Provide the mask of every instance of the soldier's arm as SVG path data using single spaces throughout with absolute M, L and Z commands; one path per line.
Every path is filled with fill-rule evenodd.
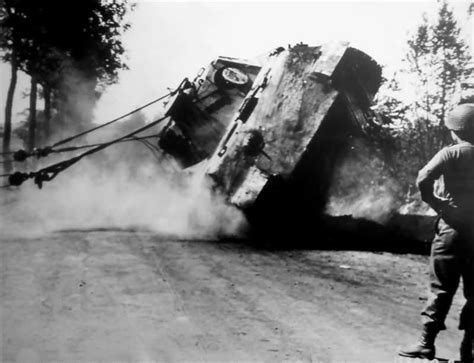
M 447 200 L 440 198 L 434 194 L 434 182 L 443 174 L 446 158 L 445 150 L 443 149 L 434 156 L 419 172 L 416 182 L 421 195 L 422 200 L 437 212 L 441 213 L 448 203 Z

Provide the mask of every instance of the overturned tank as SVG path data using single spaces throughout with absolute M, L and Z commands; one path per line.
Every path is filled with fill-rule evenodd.
M 244 210 L 252 224 L 267 230 L 279 225 L 314 228 L 315 219 L 323 212 L 336 161 L 342 156 L 354 137 L 361 136 L 366 125 L 373 117 L 371 103 L 381 83 L 381 67 L 368 55 L 344 42 L 337 42 L 314 47 L 301 44 L 292 47 L 276 49 L 258 61 L 221 57 L 214 60 L 192 81 L 187 81 L 167 104 L 168 122 L 162 132 L 158 145 L 184 168 L 195 169 L 206 175 L 231 203 Z

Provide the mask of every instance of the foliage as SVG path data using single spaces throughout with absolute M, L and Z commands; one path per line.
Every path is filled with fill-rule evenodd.
M 470 54 L 468 48 L 460 34 L 460 28 L 446 1 L 440 1 L 436 20 L 431 23 L 425 15 L 417 29 L 407 41 L 407 51 L 403 67 L 388 80 L 386 79 L 379 93 L 376 106 L 379 117 L 369 129 L 369 134 L 381 151 L 393 177 L 397 178 L 407 193 L 412 194 L 418 170 L 441 148 L 450 142 L 448 130 L 444 126 L 445 117 L 453 107 L 460 102 L 461 86 L 469 76 L 467 71 L 470 60 Z
M 461 84 L 467 77 L 465 71 L 470 60 L 470 57 L 467 46 L 460 36 L 460 29 L 447 3 L 443 0 L 440 4 L 437 21 L 430 26 L 426 16 L 414 35 L 408 41 L 408 51 L 406 57 L 406 67 L 405 72 L 415 76 L 412 80 L 416 93 L 411 105 L 411 110 L 416 118 L 427 119 L 442 127 L 448 111 L 459 102 L 460 88 Z
M 94 78 L 106 84 L 113 83 L 117 78 L 118 71 L 126 67 L 123 58 L 124 50 L 121 40 L 122 33 L 129 28 L 129 24 L 124 23 L 124 18 L 128 10 L 134 8 L 123 1 L 83 0 L 79 2 L 69 2 L 60 0 L 38 1 L 33 2 L 26 0 L 5 0 L 0 9 L 0 26 L 4 36 L 0 38 L 0 47 L 4 52 L 3 56 L 5 60 L 9 61 L 14 49 L 21 69 L 29 74 L 36 73 L 45 82 L 71 67 L 81 72 L 87 78 Z
M 55 114 L 49 108 L 54 108 L 60 119 L 78 129 L 90 122 L 93 107 L 104 87 L 117 81 L 118 71 L 125 68 L 124 50 L 120 35 L 130 27 L 125 21 L 125 14 L 134 7 L 128 1 L 88 0 L 77 1 L 49 0 L 34 1 L 24 0 L 4 0 L 0 5 L 0 27 L 1 31 L 0 44 L 1 56 L 6 61 L 15 61 L 19 69 L 27 73 L 41 84 L 45 98 L 45 110 L 48 128 L 51 115 Z

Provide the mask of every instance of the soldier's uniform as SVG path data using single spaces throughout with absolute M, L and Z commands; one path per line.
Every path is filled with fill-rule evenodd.
M 445 320 L 461 279 L 463 280 L 465 303 L 461 314 L 459 327 L 466 331 L 461 347 L 461 361 L 472 362 L 472 340 L 474 332 L 474 146 L 471 142 L 474 138 L 474 104 L 463 104 L 455 108 L 446 121 L 447 127 L 457 135 L 457 144 L 444 148 L 435 155 L 419 173 L 417 181 L 423 200 L 439 213 L 436 234 L 432 244 L 430 260 L 430 294 L 425 308 L 422 313 L 423 331 L 418 342 L 401 350 L 400 355 L 420 358 L 433 359 L 435 355 L 434 341 L 439 331 L 445 329 Z M 434 195 L 433 190 L 434 183 L 441 178 L 443 186 L 439 196 Z M 469 141 L 459 139 L 466 135 Z

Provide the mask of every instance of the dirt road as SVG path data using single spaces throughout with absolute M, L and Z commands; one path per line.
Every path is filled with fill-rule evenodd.
M 1 243 L 1 350 L 3 362 L 59 361 L 63 362 L 212 361 L 350 361 L 394 361 L 397 347 L 411 341 L 418 334 L 419 322 L 418 313 L 426 296 L 426 256 L 363 252 L 302 250 L 288 251 L 260 249 L 241 243 L 204 241 L 177 241 L 142 232 L 112 231 L 79 231 L 58 233 L 36 238 L 2 238 Z M 441 334 L 438 346 L 439 356 L 458 357 L 457 348 L 460 336 L 455 326 L 462 298 L 458 295 L 448 322 L 448 331 Z

